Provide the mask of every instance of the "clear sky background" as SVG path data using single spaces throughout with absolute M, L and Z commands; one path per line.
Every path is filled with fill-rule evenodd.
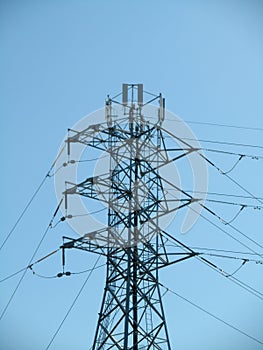
M 67 129 L 85 115 L 103 106 L 106 95 L 120 92 L 122 82 L 143 83 L 146 90 L 156 93 L 162 92 L 167 102 L 167 108 L 187 121 L 191 121 L 252 127 L 259 129 L 243 129 L 188 123 L 198 139 L 220 141 L 257 145 L 261 147 L 237 147 L 215 144 L 208 146 L 254 155 L 262 156 L 263 72 L 263 3 L 259 0 L 116 1 L 41 0 L 0 0 L 1 136 L 1 242 L 3 241 L 51 165 Z M 40 279 L 28 271 L 13 300 L 1 321 L 0 350 L 41 350 L 46 348 L 88 274 L 58 279 Z M 163 284 L 230 323 L 262 341 L 263 307 L 262 299 L 257 298 L 193 258 L 161 272 L 161 280 Z M 171 293 L 167 293 L 163 299 L 166 313 L 172 349 L 233 350 L 260 350 L 262 346 L 196 309 Z M 0 253 L 1 279 L 27 265 L 57 205 L 52 177 L 46 183 Z M 94 271 L 79 299 L 54 341 L 50 349 L 89 349 L 92 343 L 104 285 L 105 269 Z M 179 231 L 180 223 L 174 223 L 172 230 L 174 235 L 188 245 L 242 251 L 247 250 L 201 218 L 191 231 L 183 236 Z M 245 157 L 230 175 L 257 197 L 262 197 L 262 161 Z M 234 222 L 236 227 L 262 245 L 262 211 L 246 208 Z M 262 271 L 263 265 L 249 262 L 234 276 L 263 292 Z M 36 260 L 60 246 L 62 234 L 73 234 L 65 223 L 49 232 L 38 253 Z M 209 192 L 247 194 L 209 167 Z M 67 261 L 67 270 L 80 271 L 92 267 L 96 258 L 89 253 L 71 252 Z M 60 254 L 36 266 L 36 272 L 47 277 L 61 271 Z M 1 283 L 1 311 L 5 307 L 21 275 Z M 226 221 L 234 216 L 239 207 L 210 204 Z M 238 157 L 208 154 L 223 169 L 229 169 Z M 207 217 L 262 255 L 262 250 L 206 213 Z M 240 262 L 223 259 L 212 259 L 219 265 L 231 271 L 240 266 Z M 235 198 L 235 201 L 259 205 L 258 201 Z

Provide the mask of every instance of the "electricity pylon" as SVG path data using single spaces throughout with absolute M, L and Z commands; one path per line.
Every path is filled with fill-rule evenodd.
M 175 157 L 170 158 L 165 144 L 164 131 L 161 126 L 165 116 L 164 99 L 161 94 L 157 96 L 152 95 L 149 101 L 144 102 L 144 93 L 142 84 L 123 84 L 123 91 L 117 97 L 122 96 L 121 101 L 108 97 L 106 101 L 105 109 L 106 123 L 91 125 L 82 131 L 76 131 L 67 139 L 68 151 L 73 143 L 81 143 L 89 147 L 98 149 L 109 154 L 109 172 L 100 176 L 90 177 L 79 183 L 69 184 L 64 194 L 67 204 L 71 195 L 82 196 L 103 202 L 108 211 L 106 227 L 86 234 L 76 239 L 64 237 L 63 256 L 65 249 L 75 248 L 103 255 L 107 260 L 106 282 L 92 349 L 97 350 L 117 349 L 124 350 L 154 349 L 167 350 L 171 349 L 159 283 L 159 270 L 166 266 L 190 258 L 196 254 L 192 251 L 169 255 L 165 245 L 165 232 L 161 229 L 160 222 L 165 216 L 192 203 L 192 198 L 187 197 L 178 201 L 169 201 L 164 186 L 164 180 L 160 173 L 161 168 L 193 151 L 191 147 Z M 148 119 L 144 112 L 146 106 L 153 101 L 157 102 L 155 120 Z M 121 115 L 116 114 L 115 105 L 120 107 Z

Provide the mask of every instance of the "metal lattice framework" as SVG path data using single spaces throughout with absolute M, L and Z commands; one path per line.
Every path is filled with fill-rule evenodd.
M 106 349 L 157 349 L 162 350 L 171 349 L 167 329 L 158 276 L 160 268 L 189 258 L 197 254 L 189 249 L 184 253 L 168 253 L 165 246 L 165 233 L 159 225 L 162 218 L 192 203 L 193 199 L 189 196 L 176 201 L 168 199 L 164 186 L 165 179 L 160 175 L 160 169 L 170 163 L 194 151 L 190 145 L 186 144 L 186 150 L 176 149 L 182 153 L 171 156 L 166 146 L 162 124 L 164 117 L 164 100 L 160 94 L 144 104 L 143 100 L 144 94 L 142 84 L 123 84 L 122 102 L 108 97 L 105 108 L 106 123 L 93 125 L 68 137 L 67 142 L 70 155 L 70 145 L 77 143 L 106 152 L 110 158 L 108 173 L 98 176 L 90 177 L 78 184 L 68 183 L 65 193 L 66 203 L 72 195 L 85 197 L 103 202 L 108 208 L 107 222 L 106 227 L 86 234 L 78 239 L 64 238 L 63 249 L 75 248 L 103 255 L 107 260 L 107 269 L 106 282 L 93 345 L 93 350 Z M 144 106 L 153 101 L 158 101 L 156 122 L 150 122 L 144 114 Z M 115 114 L 114 104 L 121 106 L 122 113 L 121 117 Z

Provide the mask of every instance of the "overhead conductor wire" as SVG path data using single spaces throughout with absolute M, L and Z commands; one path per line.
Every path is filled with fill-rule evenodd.
M 253 199 L 257 200 L 259 203 L 263 204 L 263 201 L 261 200 L 249 191 L 243 186 L 240 184 L 227 173 L 224 172 L 216 165 L 205 156 L 201 153 L 198 152 L 199 155 L 205 160 L 221 174 L 225 176 L 237 186 L 240 188 L 245 192 L 250 195 Z
M 249 334 L 226 321 L 207 310 L 186 298 L 173 290 L 170 289 L 165 286 L 161 283 L 158 284 L 166 290 L 166 291 L 171 293 L 175 295 L 186 302 L 203 312 L 207 314 L 217 320 L 245 336 L 258 343 L 263 345 L 263 342 L 260 340 L 254 337 Z
M 186 250 L 192 252 L 190 253 L 195 253 L 194 257 L 221 275 L 227 278 L 233 283 L 237 285 L 251 294 L 262 300 L 263 300 L 263 293 L 248 285 L 239 279 L 236 278 L 232 276 L 233 274 L 226 273 L 223 269 L 219 267 L 207 259 L 203 257 L 192 249 L 178 240 L 170 234 L 165 231 L 162 230 L 162 233 L 170 240 L 174 241 L 181 246 L 183 250 Z
M 46 229 L 33 254 L 28 264 L 28 267 L 31 267 L 30 266 L 36 255 L 40 247 L 48 232 L 52 226 L 53 221 L 62 203 L 63 199 L 61 199 L 61 200 L 53 215 L 51 220 Z M 25 268 L 23 273 L 16 286 L 14 290 L 5 307 L 0 316 L 0 320 L 2 319 L 6 312 L 16 293 L 25 276 L 28 269 L 28 268 Z M 23 271 L 23 269 L 19 271 L 19 272 Z
M 52 344 L 53 342 L 60 330 L 67 318 L 74 306 L 83 290 L 86 284 L 91 276 L 92 272 L 96 269 L 97 263 L 98 263 L 101 256 L 99 255 L 88 275 L 80 289 L 72 303 L 64 317 L 57 329 L 50 341 L 48 345 L 45 350 L 48 350 Z
M 7 235 L 2 244 L 0 247 L 0 251 L 2 249 L 12 234 L 23 217 L 33 201 L 43 186 L 47 178 L 51 176 L 50 174 L 52 169 L 53 169 L 57 161 L 61 155 L 65 147 L 65 145 L 61 150 L 45 176 L 35 191 L 30 199 L 21 213 L 13 226 Z

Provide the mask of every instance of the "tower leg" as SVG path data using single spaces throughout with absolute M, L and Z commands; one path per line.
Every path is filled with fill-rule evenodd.
M 166 323 L 158 281 L 158 276 L 157 269 L 154 268 L 158 262 L 158 258 L 153 249 L 153 245 L 150 250 L 148 245 L 142 244 L 137 247 L 111 250 L 107 258 L 108 265 L 106 283 L 93 346 L 93 350 L 100 350 L 117 349 L 122 350 L 126 348 L 130 350 L 151 350 L 155 349 L 162 350 L 171 350 L 170 346 L 167 331 Z M 130 253 L 131 259 L 129 264 L 129 255 Z

